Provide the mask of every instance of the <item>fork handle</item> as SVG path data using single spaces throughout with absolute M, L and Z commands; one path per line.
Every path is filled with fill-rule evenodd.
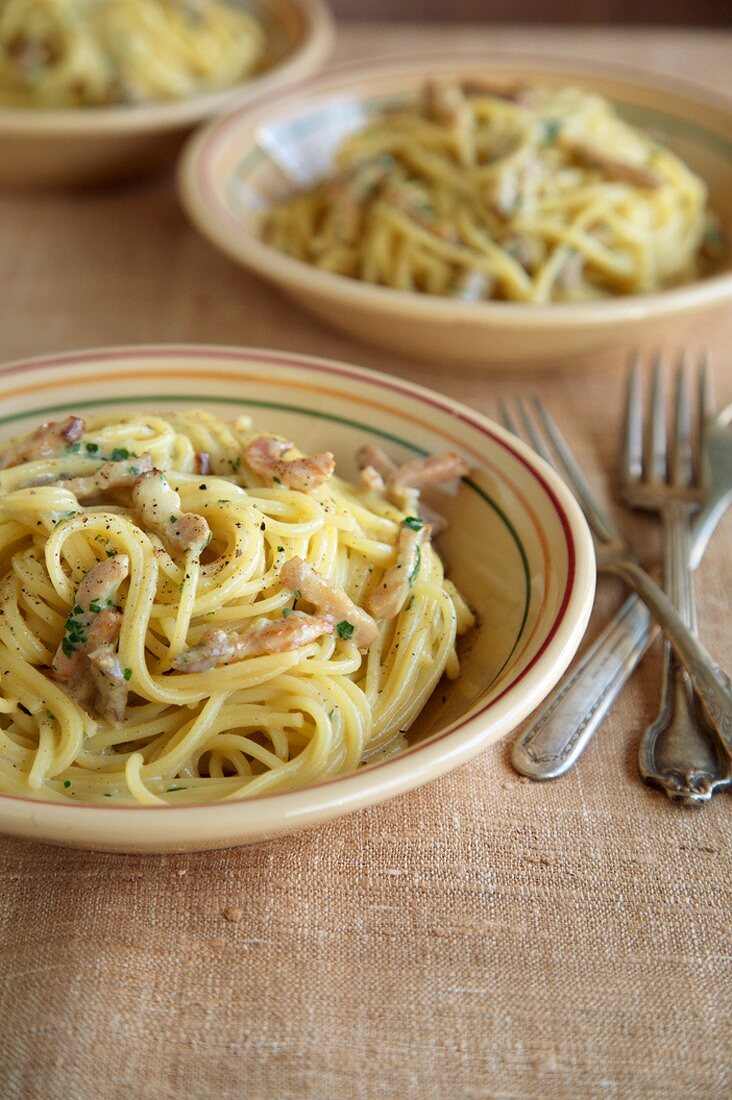
M 664 644 L 664 662 L 660 708 L 657 717 L 645 730 L 639 743 L 639 766 L 642 778 L 659 787 L 672 799 L 689 805 L 706 803 L 719 790 L 730 785 L 730 760 L 702 721 L 687 672 L 679 665 L 667 640 Z M 665 588 L 686 625 L 696 634 L 696 619 L 690 559 L 690 520 L 692 505 L 670 500 L 663 508 L 665 540 Z
M 632 561 L 621 559 L 607 564 L 606 569 L 624 579 L 640 596 L 662 628 L 673 648 L 679 662 L 689 675 L 692 685 L 704 708 L 710 722 L 723 742 L 728 753 L 732 754 L 732 682 L 689 628 L 670 599 L 642 567 Z
M 646 606 L 636 595 L 631 595 L 584 655 L 576 667 L 562 679 L 537 718 L 514 744 L 511 761 L 518 772 L 536 780 L 557 779 L 571 768 L 603 721 L 618 694 L 636 667 L 649 645 L 654 634 L 653 620 Z

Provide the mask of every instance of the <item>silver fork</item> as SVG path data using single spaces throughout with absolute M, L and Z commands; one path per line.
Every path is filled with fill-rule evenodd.
M 671 436 L 667 440 L 666 419 L 666 369 L 661 357 L 656 355 L 652 369 L 651 401 L 645 429 L 643 422 L 642 372 L 637 357 L 631 366 L 626 393 L 624 442 L 620 490 L 628 506 L 660 513 L 664 527 L 664 586 L 687 626 L 696 634 L 696 620 L 691 567 L 691 517 L 703 501 L 704 473 L 701 455 L 703 434 L 713 402 L 706 356 L 699 356 L 697 376 L 697 426 L 695 447 L 686 359 L 682 352 L 676 363 Z M 732 782 L 729 759 L 713 736 L 695 697 L 689 677 L 666 642 L 660 708 L 657 718 L 644 730 L 639 749 L 639 767 L 644 780 L 663 789 L 670 798 L 692 804 L 704 802 Z
M 636 559 L 623 534 L 604 510 L 555 423 L 539 400 L 535 397 L 531 403 L 535 414 L 530 413 L 527 403 L 519 399 L 516 403 L 517 417 L 513 416 L 505 404 L 499 405 L 501 418 L 505 426 L 518 437 L 524 436 L 532 447 L 565 479 L 583 509 L 593 535 L 598 561 L 598 569 L 619 575 L 639 595 L 666 634 L 680 663 L 687 671 L 695 691 L 702 701 L 711 725 L 732 756 L 732 684 L 707 651 L 686 625 L 672 602 Z
M 517 771 L 535 780 L 544 781 L 559 778 L 571 769 L 603 722 L 618 695 L 631 676 L 659 630 L 648 609 L 636 594 L 631 595 L 570 671 L 565 675 L 512 747 L 512 762 Z M 703 429 L 703 453 L 706 478 L 706 499 L 693 524 L 691 567 L 697 569 L 717 524 L 732 501 L 732 403 L 715 416 L 712 388 L 704 400 L 709 418 Z M 718 779 L 732 774 L 732 758 L 721 764 Z

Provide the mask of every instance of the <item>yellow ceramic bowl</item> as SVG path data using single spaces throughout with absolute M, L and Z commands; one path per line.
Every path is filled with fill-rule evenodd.
M 481 620 L 463 647 L 461 678 L 441 684 L 410 734 L 413 746 L 401 755 L 346 776 L 294 791 L 254 799 L 190 807 L 117 807 L 43 801 L 0 794 L 0 831 L 75 846 L 127 852 L 200 850 L 252 842 L 308 826 L 380 801 L 428 781 L 457 766 L 511 730 L 542 701 L 564 671 L 582 637 L 594 596 L 595 564 L 590 534 L 576 503 L 561 481 L 537 456 L 495 424 L 447 398 L 394 378 L 343 364 L 270 351 L 184 346 L 84 351 L 0 367 L 0 438 L 24 432 L 42 420 L 77 412 L 127 412 L 203 406 L 228 418 L 248 412 L 255 422 L 297 440 L 307 451 L 334 450 L 342 476 L 355 477 L 354 449 L 370 440 L 384 445 L 397 461 L 451 447 L 463 454 L 474 468 L 455 498 L 445 498 L 451 528 L 440 540 L 448 568 Z
M 49 110 L 0 108 L 0 186 L 24 188 L 94 185 L 156 172 L 173 161 L 185 137 L 195 125 L 236 106 L 246 104 L 312 74 L 323 64 L 333 45 L 334 31 L 332 18 L 324 0 L 235 0 L 259 18 L 266 29 L 272 60 L 267 68 L 247 81 L 222 91 L 168 103 L 110 107 Z
M 732 274 L 729 267 L 721 274 L 666 292 L 586 303 L 533 306 L 519 303 L 465 302 L 378 287 L 313 267 L 284 255 L 261 240 L 260 227 L 265 209 L 298 187 L 309 185 L 330 171 L 334 151 L 348 134 L 364 126 L 371 115 L 395 98 L 415 93 L 427 74 L 512 84 L 518 81 L 560 87 L 576 84 L 613 100 L 631 123 L 654 133 L 708 182 L 713 207 L 732 237 L 732 104 L 705 97 L 703 93 L 595 66 L 584 69 L 575 63 L 461 53 L 387 62 L 355 64 L 324 75 L 308 85 L 244 108 L 216 121 L 190 141 L 180 167 L 182 199 L 195 225 L 219 248 L 241 264 L 270 279 L 310 311 L 351 335 L 398 353 L 438 361 L 514 367 L 598 363 L 621 350 L 672 336 L 691 314 L 712 314 L 732 299 Z

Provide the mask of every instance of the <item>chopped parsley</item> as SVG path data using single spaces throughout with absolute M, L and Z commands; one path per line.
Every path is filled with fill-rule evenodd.
M 86 627 L 83 620 L 79 617 L 83 615 L 83 610 L 79 605 L 75 605 L 68 617 L 65 626 L 61 644 L 63 652 L 67 657 L 71 657 L 79 646 L 85 645 L 87 641 Z
M 218 505 L 219 504 L 226 504 L 231 503 L 230 499 L 228 499 L 222 498 L 217 500 Z
M 129 681 L 131 677 L 132 672 L 131 668 L 127 667 L 123 671 L 123 676 L 125 681 Z
M 343 621 L 339 622 L 336 627 L 339 637 L 346 640 L 351 638 L 354 632 L 354 625 L 344 619 Z
M 281 479 L 275 476 L 272 479 L 275 484 L 280 485 L 282 484 Z
M 419 517 L 411 516 L 407 516 L 403 522 L 405 526 L 415 531 L 420 531 L 424 526 L 424 520 Z
M 71 780 L 67 779 L 64 782 L 64 788 L 68 789 L 71 785 Z
M 286 549 L 282 546 L 278 546 L 277 548 L 277 552 L 284 552 L 284 549 Z
M 544 130 L 543 139 L 545 143 L 550 144 L 556 141 L 562 130 L 562 121 L 558 119 L 550 119 L 543 122 Z
M 417 577 L 418 576 L 421 564 L 421 548 L 417 545 L 415 548 L 415 561 L 412 569 L 407 578 L 407 580 L 409 587 L 413 586 Z
M 59 514 L 59 518 L 54 520 L 54 527 L 59 525 L 77 514 L 77 510 L 70 510 Z
M 69 453 L 78 454 L 81 449 L 81 444 L 78 442 L 66 445 L 66 451 Z
M 114 448 L 112 452 L 111 459 L 112 462 L 123 461 L 131 457 L 139 457 L 134 452 L 130 452 L 127 448 L 121 447 L 123 448 Z
M 166 789 L 166 793 L 167 793 L 186 790 L 187 788 L 186 787 L 178 786 L 173 786 L 171 787 Z
M 91 454 L 97 453 L 99 449 L 99 445 L 95 443 L 86 443 L 85 446 L 87 452 Z

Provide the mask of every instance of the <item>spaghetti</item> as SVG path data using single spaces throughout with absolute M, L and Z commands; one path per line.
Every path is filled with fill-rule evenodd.
M 0 103 L 18 107 L 81 107 L 173 100 L 226 88 L 256 73 L 264 64 L 266 41 L 263 27 L 247 10 L 225 0 L 5 0 L 0 9 Z
M 347 139 L 337 154 L 334 175 L 272 207 L 263 229 L 269 243 L 294 257 L 332 272 L 401 290 L 473 300 L 494 299 L 538 303 L 572 301 L 646 292 L 698 277 L 704 260 L 706 186 L 677 156 L 619 118 L 609 101 L 577 89 L 520 88 L 505 90 L 474 83 L 451 85 L 431 80 L 416 101 L 393 108 Z
M 0 459 L 0 790 L 62 801 L 175 804 L 233 799 L 286 790 L 340 774 L 404 749 L 406 733 L 442 676 L 457 676 L 456 636 L 473 625 L 473 616 L 445 574 L 430 537 L 441 519 L 421 502 L 420 491 L 431 482 L 446 491 L 468 468 L 455 454 L 395 466 L 378 448 L 364 448 L 360 486 L 336 478 L 332 454 L 300 455 L 288 441 L 254 432 L 246 418 L 231 424 L 203 411 L 173 415 L 53 422 L 8 445 Z

